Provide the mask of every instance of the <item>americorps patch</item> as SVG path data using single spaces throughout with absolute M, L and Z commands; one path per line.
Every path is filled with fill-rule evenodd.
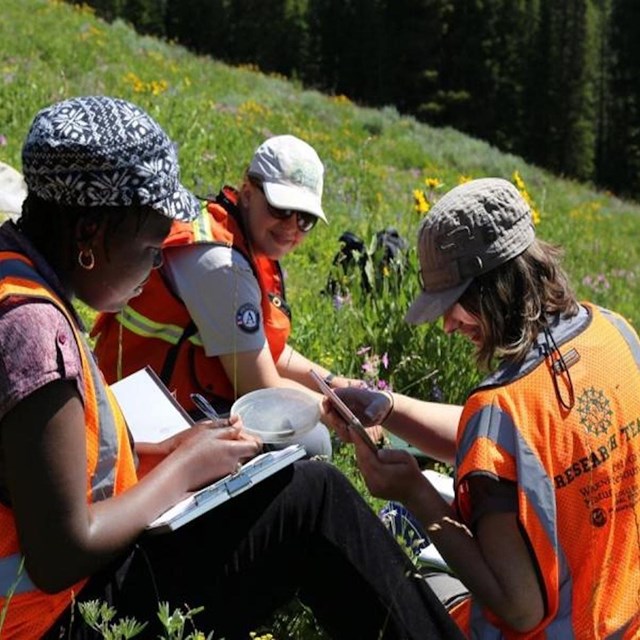
M 253 303 L 245 303 L 236 311 L 236 325 L 243 331 L 249 333 L 253 333 L 257 331 L 260 325 L 260 311 Z

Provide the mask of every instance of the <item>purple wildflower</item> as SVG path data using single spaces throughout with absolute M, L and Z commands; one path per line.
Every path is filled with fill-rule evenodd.
M 367 374 L 371 374 L 375 373 L 374 366 L 370 361 L 367 361 L 361 365 L 361 368 L 363 372 Z

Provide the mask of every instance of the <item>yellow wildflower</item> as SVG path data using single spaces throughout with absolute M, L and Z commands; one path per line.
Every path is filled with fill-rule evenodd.
M 351 104 L 350 100 L 347 96 L 343 94 L 338 95 L 333 96 L 330 98 L 334 103 L 343 105 L 347 104 Z
M 513 174 L 513 182 L 523 198 L 527 203 L 531 209 L 532 221 L 534 226 L 539 224 L 541 220 L 540 214 L 532 198 L 528 192 L 525 182 L 517 170 Z
M 515 185 L 519 191 L 526 190 L 526 187 L 524 182 L 519 172 L 520 171 L 515 170 L 513 174 L 513 181 Z
M 430 208 L 430 204 L 427 199 L 424 192 L 418 188 L 413 190 L 414 203 L 415 209 L 417 214 L 422 215 L 426 214 Z
M 168 82 L 165 80 L 154 81 L 149 82 L 149 90 L 152 95 L 157 96 L 163 93 L 167 90 L 168 86 Z
M 123 79 L 126 83 L 130 85 L 135 93 L 145 93 L 145 84 L 134 72 L 130 72 L 125 75 Z

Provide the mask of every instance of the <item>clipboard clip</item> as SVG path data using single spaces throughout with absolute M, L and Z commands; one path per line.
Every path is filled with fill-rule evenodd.
M 252 479 L 246 474 L 241 472 L 231 477 L 225 482 L 225 486 L 227 491 L 230 496 L 234 496 L 252 485 Z

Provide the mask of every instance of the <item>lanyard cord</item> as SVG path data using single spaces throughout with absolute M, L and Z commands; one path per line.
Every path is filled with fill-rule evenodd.
M 564 408 L 568 411 L 572 409 L 575 403 L 574 389 L 568 366 L 553 337 L 547 326 L 543 326 L 543 332 L 545 339 L 546 354 L 551 358 L 551 370 L 552 380 L 557 399 Z M 558 377 L 566 373 L 567 386 L 569 397 L 566 402 L 559 387 Z
M 122 322 L 124 314 L 123 310 L 119 310 L 120 320 L 117 322 L 118 326 L 118 339 L 117 352 L 116 375 L 116 381 L 122 380 L 123 360 L 123 322 Z

